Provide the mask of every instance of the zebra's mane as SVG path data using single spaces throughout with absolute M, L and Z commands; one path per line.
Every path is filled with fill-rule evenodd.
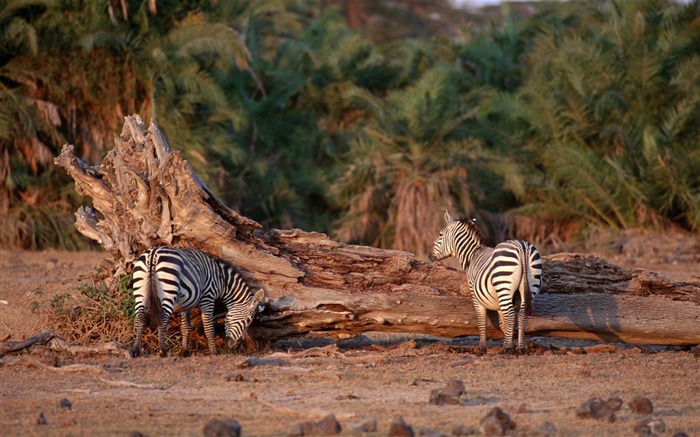
M 470 234 L 474 237 L 480 242 L 482 242 L 482 237 L 481 232 L 479 228 L 476 223 L 475 219 L 465 217 L 457 220 L 466 227 Z

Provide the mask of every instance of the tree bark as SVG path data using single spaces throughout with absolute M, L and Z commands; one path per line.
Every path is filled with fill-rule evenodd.
M 81 207 L 76 214 L 78 230 L 112 253 L 115 261 L 108 274 L 116 275 L 129 271 L 136 256 L 149 247 L 160 244 L 198 248 L 234 264 L 253 286 L 264 288 L 269 305 L 256 319 L 250 335 L 264 341 L 292 335 L 328 335 L 344 339 L 366 331 L 422 333 L 450 337 L 479 334 L 465 273 L 440 263 L 431 264 L 416 259 L 412 253 L 339 243 L 322 234 L 297 230 L 263 230 L 259 224 L 227 208 L 203 185 L 177 150 L 172 152 L 154 122 L 146 129 L 138 116 L 126 117 L 123 131 L 115 140 L 115 147 L 97 167 L 90 167 L 75 156 L 72 145 L 66 145 L 54 162 L 75 179 L 77 193 L 92 199 L 93 205 L 102 217 L 98 218 L 91 208 Z M 527 334 L 648 344 L 689 345 L 700 343 L 700 284 L 671 282 L 647 270 L 623 268 L 591 255 L 562 254 L 544 257 L 544 284 L 542 294 L 536 298 Z M 490 338 L 499 337 L 501 332 L 489 329 Z

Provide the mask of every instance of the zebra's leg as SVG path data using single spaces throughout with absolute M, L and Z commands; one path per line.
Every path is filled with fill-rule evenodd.
M 133 346 L 131 350 L 131 355 L 133 359 L 139 356 L 141 352 L 141 348 L 143 333 L 145 322 L 145 313 L 144 308 L 145 307 L 141 306 L 136 309 L 135 320 L 136 333 L 135 334 L 135 341 Z
M 513 353 L 513 334 L 515 321 L 515 317 L 514 310 L 512 304 L 508 305 L 504 305 L 505 308 L 503 308 L 499 311 L 502 312 L 502 317 L 505 326 L 502 328 L 504 335 L 503 347 L 500 353 Z
M 182 348 L 180 354 L 181 357 L 185 357 L 189 355 L 189 345 L 191 332 L 190 311 L 181 311 L 181 326 Z
M 486 308 L 474 302 L 477 317 L 477 321 L 479 332 L 479 346 L 476 355 L 480 356 L 486 353 Z
M 166 333 L 168 322 L 172 312 L 171 308 L 164 306 L 161 320 L 158 329 L 159 339 L 160 357 L 167 357 Z
M 526 354 L 525 339 L 525 330 L 527 321 L 527 317 L 526 313 L 522 307 L 521 308 L 518 314 L 518 352 L 524 355 Z
M 215 341 L 215 333 L 213 317 L 213 302 L 211 306 L 211 311 L 206 310 L 204 307 L 200 307 L 203 325 L 208 345 L 211 355 L 216 355 L 217 351 Z

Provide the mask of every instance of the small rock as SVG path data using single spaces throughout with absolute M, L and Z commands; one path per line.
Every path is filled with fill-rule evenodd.
M 488 436 L 504 436 L 507 431 L 506 427 L 495 417 L 491 416 L 488 416 L 481 419 L 480 424 L 480 431 L 483 435 Z
M 665 432 L 665 424 L 661 418 L 646 417 L 638 421 L 634 426 L 634 430 L 639 436 L 644 437 L 655 437 Z
M 591 418 L 599 420 L 607 420 L 613 423 L 616 419 L 614 410 L 608 403 L 600 398 L 591 398 L 580 405 L 576 412 L 576 416 L 580 418 Z
M 414 437 L 414 432 L 411 426 L 405 423 L 404 419 L 400 416 L 396 416 L 390 424 L 388 433 L 388 437 Z
M 652 401 L 645 397 L 636 397 L 629 402 L 628 405 L 632 413 L 642 415 L 650 415 L 653 411 L 653 406 Z
M 37 420 L 37 424 L 42 425 L 47 425 L 48 423 L 47 419 L 45 417 L 43 412 L 40 412 Z
M 251 391 L 252 392 L 245 392 L 241 394 L 240 399 L 242 401 L 253 401 L 257 400 L 257 395 L 256 393 Z
M 60 400 L 59 403 L 60 408 L 64 408 L 70 410 L 72 409 L 72 403 L 69 399 L 65 398 L 64 398 Z
M 129 437 L 146 437 L 148 436 L 138 431 L 132 431 L 129 435 Z
M 57 266 L 57 261 L 52 259 L 52 260 L 47 261 L 46 266 L 46 270 L 50 272 L 51 271 L 55 270 Z
M 351 423 L 349 427 L 352 433 L 356 434 L 369 433 L 376 432 L 378 423 L 376 419 L 365 419 L 352 423 Z
M 496 436 L 500 436 L 505 435 L 508 430 L 515 429 L 516 425 L 511 419 L 509 415 L 504 412 L 500 407 L 493 407 L 487 415 L 480 420 L 480 430 L 482 434 L 489 436 L 491 435 Z
M 437 405 L 444 405 L 448 404 L 453 405 L 457 405 L 460 401 L 460 397 L 464 391 L 464 384 L 461 380 L 448 380 L 446 387 L 432 390 L 429 399 L 429 403 Z
M 457 405 L 461 402 L 459 396 L 455 396 L 454 392 L 450 391 L 445 388 L 441 388 L 439 389 L 435 389 L 431 391 L 429 401 L 430 404 L 439 405 Z
M 620 411 L 621 407 L 622 407 L 623 401 L 619 396 L 611 396 L 606 402 L 611 408 L 614 412 Z
M 330 435 L 339 434 L 341 431 L 341 426 L 333 414 L 329 414 L 317 423 L 315 429 L 318 433 L 318 435 Z
M 204 426 L 203 433 L 204 437 L 240 437 L 241 431 L 240 423 L 233 419 L 222 420 L 218 419 L 212 419 Z
M 676 433 L 671 437 L 689 437 L 687 433 L 681 431 Z
M 452 431 L 452 435 L 455 436 L 469 436 L 477 434 L 477 430 L 475 428 L 464 425 L 457 425 L 453 427 Z
M 543 424 L 538 427 L 535 431 L 535 435 L 541 437 L 550 437 L 556 435 L 556 429 L 555 425 L 548 421 L 545 421 Z
M 296 425 L 288 432 L 287 436 L 325 436 L 339 434 L 341 431 L 341 427 L 333 414 L 330 414 L 318 422 L 308 421 L 303 422 Z
M 224 376 L 224 381 L 229 382 L 241 382 L 245 381 L 245 379 L 242 374 L 239 373 L 234 375 L 232 374 L 228 374 Z

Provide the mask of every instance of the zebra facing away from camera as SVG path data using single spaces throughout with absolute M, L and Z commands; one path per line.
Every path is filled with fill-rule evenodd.
M 167 355 L 165 333 L 168 321 L 173 312 L 181 312 L 182 356 L 187 355 L 191 331 L 190 318 L 190 310 L 199 306 L 209 350 L 212 355 L 217 353 L 214 336 L 214 301 L 222 301 L 226 307 L 225 327 L 227 346 L 233 348 L 240 344 L 264 296 L 262 288 L 252 295 L 248 286 L 240 275 L 227 263 L 222 260 L 193 249 L 177 249 L 160 245 L 146 251 L 135 262 L 133 276 L 133 291 L 135 299 L 135 316 L 136 338 L 131 354 L 135 357 L 140 354 L 146 311 L 148 310 L 151 326 L 158 329 L 160 353 L 163 357 Z
M 532 303 L 535 296 L 542 290 L 542 261 L 539 253 L 533 245 L 523 240 L 510 240 L 500 243 L 494 248 L 485 246 L 482 242 L 479 230 L 474 220 L 467 219 L 455 220 L 445 211 L 446 226 L 442 229 L 434 244 L 430 257 L 431 261 L 456 256 L 466 272 L 476 312 L 480 338 L 478 354 L 483 354 L 486 349 L 486 310 L 497 310 L 499 315 L 500 327 L 504 334 L 503 352 L 513 352 L 513 334 L 515 319 L 515 303 L 519 300 L 518 319 L 518 352 L 525 353 L 524 335 L 528 315 L 532 314 Z

